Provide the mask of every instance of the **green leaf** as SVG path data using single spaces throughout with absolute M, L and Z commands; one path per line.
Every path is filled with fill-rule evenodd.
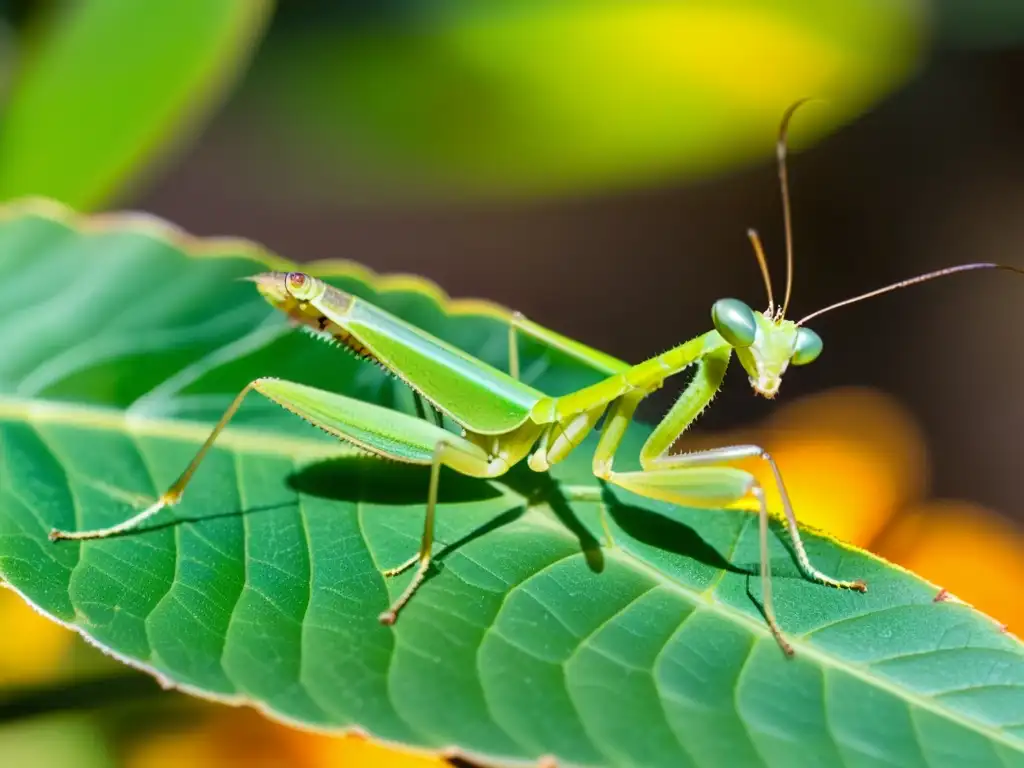
M 990 619 L 955 601 L 935 602 L 937 587 L 860 551 L 808 533 L 809 555 L 825 571 L 868 580 L 867 595 L 830 590 L 800 578 L 779 535 L 771 543 L 777 612 L 797 651 L 786 659 L 767 631 L 751 594 L 759 595 L 756 518 L 745 512 L 684 509 L 600 487 L 590 475 L 588 445 L 548 476 L 520 467 L 493 482 L 442 474 L 437 547 L 440 565 L 391 629 L 378 624 L 377 615 L 407 582 L 380 574 L 415 551 L 422 523 L 427 471 L 359 456 L 268 405 L 253 400 L 212 451 L 178 507 L 135 534 L 85 544 L 47 541 L 50 527 L 90 528 L 117 522 L 172 483 L 207 434 L 208 424 L 247 380 L 258 375 L 286 376 L 411 411 L 409 393 L 379 370 L 287 328 L 239 277 L 283 262 L 242 241 L 197 241 L 150 218 L 78 218 L 50 204 L 27 203 L 0 211 L 0 322 L 5 344 L 0 377 L 0 575 L 34 605 L 125 660 L 193 693 L 258 706 L 274 716 L 324 730 L 360 729 L 380 739 L 502 763 L 554 756 L 560 764 L 683 766 L 1024 766 L 1024 647 Z M 506 311 L 483 302 L 455 302 L 416 278 L 381 278 L 348 264 L 318 264 L 318 272 L 500 365 L 507 354 Z M 523 345 L 524 371 L 552 392 L 595 380 L 595 374 L 535 345 Z M 630 432 L 623 456 L 635 456 L 647 428 Z M 616 544 L 603 548 L 602 509 Z
M 115 0 L 62 3 L 50 15 L 40 37 L 24 40 L 0 132 L 0 200 L 30 194 L 52 196 L 77 207 L 97 208 L 186 130 L 193 127 L 217 102 L 252 52 L 272 8 L 272 0 L 146 0 L 140 3 Z
M 370 180 L 394 193 L 508 196 L 571 194 L 707 176 L 768 156 L 782 110 L 801 97 L 814 96 L 828 102 L 805 111 L 793 126 L 797 142 L 819 137 L 866 110 L 905 81 L 915 70 L 928 35 L 923 5 L 915 0 L 832 0 L 820 3 L 785 0 L 572 0 L 557 3 L 517 0 L 497 3 L 457 1 L 386 4 L 372 11 L 359 4 L 335 10 L 336 23 L 284 30 L 268 43 L 250 78 L 251 119 L 279 132 L 289 163 L 348 176 L 358 173 L 361 191 Z

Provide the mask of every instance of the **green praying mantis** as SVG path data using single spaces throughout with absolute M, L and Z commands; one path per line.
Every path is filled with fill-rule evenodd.
M 721 387 L 733 353 L 738 358 L 756 394 L 773 399 L 789 366 L 808 365 L 820 355 L 823 340 L 805 324 L 825 312 L 934 278 L 974 269 L 1024 270 L 993 263 L 964 264 L 923 274 L 825 307 L 795 322 L 786 318 L 792 289 L 793 243 L 786 163 L 786 138 L 790 119 L 802 102 L 795 103 L 783 115 L 776 144 L 784 218 L 787 269 L 784 301 L 776 305 L 766 259 L 757 232 L 748 232 L 767 292 L 768 308 L 762 313 L 731 297 L 712 304 L 713 329 L 639 364 L 630 365 L 514 314 L 509 326 L 509 372 L 493 367 L 377 307 L 301 272 L 270 272 L 249 277 L 263 298 L 301 327 L 383 367 L 462 428 L 459 435 L 442 424 L 297 383 L 268 377 L 253 380 L 238 394 L 177 481 L 147 509 L 110 528 L 77 532 L 51 531 L 50 539 L 100 539 L 135 529 L 162 509 L 177 504 L 202 460 L 249 393 L 255 391 L 334 436 L 382 458 L 431 467 L 420 549 L 405 562 L 383 572 L 388 578 L 416 567 L 410 583 L 378 619 L 390 626 L 426 578 L 431 562 L 440 470 L 443 465 L 472 478 L 497 478 L 525 458 L 533 471 L 544 472 L 573 452 L 594 429 L 601 429 L 591 466 L 598 479 L 648 498 L 712 509 L 751 500 L 759 510 L 761 608 L 770 632 L 787 655 L 794 654 L 773 610 L 768 551 L 768 508 L 765 489 L 754 475 L 732 464 L 752 457 L 766 462 L 777 488 L 797 563 L 805 577 L 831 587 L 866 591 L 863 580 L 839 580 L 816 569 L 807 555 L 781 474 L 772 456 L 758 445 L 738 445 L 688 453 L 672 453 L 673 445 L 707 407 Z M 580 359 L 606 376 L 603 380 L 567 395 L 550 396 L 519 380 L 518 333 L 529 336 Z M 619 472 L 613 467 L 618 448 L 640 402 L 674 376 L 692 368 L 694 374 L 669 412 L 656 426 L 640 450 L 640 471 Z

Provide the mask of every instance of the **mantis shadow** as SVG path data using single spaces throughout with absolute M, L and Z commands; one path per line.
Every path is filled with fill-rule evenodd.
M 200 524 L 217 520 L 271 512 L 296 506 L 296 502 L 290 501 L 276 503 L 201 515 L 175 515 L 173 519 L 141 526 L 110 535 L 108 539 L 115 540 L 119 538 L 143 534 L 175 527 L 184 524 Z M 166 508 L 161 512 L 166 512 L 170 508 Z
M 621 530 L 635 540 L 654 547 L 681 555 L 714 568 L 737 574 L 752 576 L 754 571 L 736 566 L 709 544 L 691 527 L 681 521 L 644 508 L 629 504 L 616 497 L 606 483 L 602 486 L 602 499 L 609 514 Z
M 287 484 L 294 491 L 322 498 L 354 502 L 359 501 L 388 505 L 406 505 L 425 503 L 429 478 L 429 468 L 382 461 L 373 457 L 347 456 L 316 463 L 288 477 Z M 196 524 L 246 515 L 270 512 L 296 506 L 297 501 L 290 500 L 275 503 L 203 514 L 176 515 L 172 518 L 113 534 L 111 539 L 162 530 L 184 524 Z M 455 503 L 491 499 L 501 495 L 494 485 L 444 469 L 437 498 L 439 503 Z
M 411 505 L 422 504 L 425 510 L 429 481 L 429 467 L 383 461 L 375 457 L 356 455 L 326 460 L 309 466 L 289 477 L 288 484 L 295 491 L 327 499 L 385 505 Z M 489 482 L 465 476 L 442 466 L 438 487 L 437 503 L 442 504 L 482 501 L 501 497 L 501 491 Z M 518 519 L 525 511 L 525 507 L 517 507 L 502 513 L 453 542 L 448 543 L 439 538 L 434 540 L 440 545 L 432 559 L 432 567 L 427 579 L 439 570 L 444 560 L 464 545 Z
M 312 464 L 293 474 L 287 480 L 289 487 L 298 492 L 327 499 L 387 505 L 410 505 L 421 503 L 425 508 L 429 483 L 429 467 L 387 461 L 371 456 L 352 455 L 329 459 Z M 462 475 L 443 466 L 439 482 L 437 502 L 441 504 L 480 501 L 496 498 L 502 493 L 490 483 Z
M 549 473 L 538 473 L 522 465 L 518 465 L 503 476 L 503 482 L 507 487 L 523 496 L 529 505 L 546 503 L 554 515 L 577 539 L 589 569 L 595 573 L 603 572 L 605 565 L 605 558 L 599 541 L 580 519 L 562 491 L 560 486 Z
M 328 499 L 402 505 L 425 504 L 429 477 L 429 468 L 382 461 L 374 457 L 346 456 L 313 464 L 289 477 L 289 485 L 296 491 Z M 577 516 L 557 484 L 548 474 L 536 473 L 524 465 L 517 465 L 499 479 L 501 484 L 523 497 L 526 503 L 503 513 L 454 542 L 445 545 L 433 559 L 437 564 L 462 546 L 521 517 L 531 505 L 546 503 L 555 515 L 577 538 L 588 565 L 593 572 L 603 571 L 604 557 L 598 541 Z M 503 494 L 494 483 L 462 475 L 443 467 L 438 487 L 438 504 L 479 501 L 497 498 Z

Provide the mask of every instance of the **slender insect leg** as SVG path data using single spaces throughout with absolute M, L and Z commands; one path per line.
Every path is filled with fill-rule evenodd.
M 411 390 L 417 418 L 425 420 L 427 419 L 427 412 L 423 397 L 416 390 Z
M 780 490 L 799 565 L 808 576 L 830 585 L 864 590 L 863 581 L 845 582 L 826 576 L 811 565 L 804 549 L 781 477 L 770 455 L 757 446 L 743 446 L 679 455 L 669 453 L 679 437 L 708 404 L 720 387 L 729 361 L 729 351 L 723 350 L 697 358 L 695 375 L 664 419 L 655 428 L 641 450 L 641 471 L 618 473 L 613 470 L 615 455 L 638 404 L 649 393 L 644 391 L 627 392 L 611 405 L 593 461 L 594 475 L 643 496 L 679 504 L 708 508 L 726 506 L 753 495 L 759 506 L 762 591 L 766 619 L 781 648 L 788 654 L 793 650 L 782 636 L 772 605 L 768 552 L 768 510 L 763 489 L 753 475 L 738 468 L 728 466 L 729 462 L 752 456 L 761 457 L 769 462 Z
M 432 422 L 439 427 L 443 427 L 443 417 L 441 413 L 417 391 L 413 390 L 412 393 L 415 405 L 416 413 L 417 417 L 423 420 Z M 428 413 L 431 415 L 428 420 Z
M 721 386 L 730 360 L 731 352 L 728 347 L 706 354 L 700 354 L 688 362 L 695 367 L 694 375 L 669 412 L 650 434 L 641 451 L 641 465 L 647 469 L 648 462 L 668 452 L 680 436 L 710 403 Z M 610 404 L 599 442 L 594 454 L 592 468 L 596 477 L 611 480 L 615 455 L 641 401 L 654 391 L 655 385 L 645 389 L 631 389 L 624 392 Z
M 235 414 L 247 394 L 254 390 L 294 414 L 340 439 L 381 457 L 409 464 L 431 465 L 438 440 L 448 440 L 466 451 L 479 453 L 478 463 L 449 462 L 464 474 L 487 476 L 492 467 L 488 464 L 486 452 L 471 442 L 415 417 L 334 393 L 271 377 L 263 377 L 250 382 L 234 399 L 178 479 L 154 504 L 128 520 L 105 529 L 77 532 L 51 531 L 50 539 L 98 539 L 133 529 L 163 508 L 176 505 L 210 448 Z M 509 443 L 512 449 L 525 451 L 514 439 Z M 517 438 L 523 443 L 532 436 L 525 432 Z
M 784 652 L 791 655 L 794 650 L 784 638 L 774 613 L 768 546 L 768 529 L 769 513 L 765 493 L 757 479 L 748 472 L 726 464 L 746 458 L 763 458 L 772 466 L 786 513 L 788 528 L 801 570 L 807 577 L 833 587 L 866 591 L 866 586 L 862 580 L 845 581 L 832 578 L 812 566 L 806 554 L 781 477 L 770 455 L 757 445 L 741 445 L 647 460 L 645 469 L 636 472 L 608 473 L 607 480 L 642 496 L 679 504 L 707 508 L 715 508 L 732 504 L 752 495 L 758 503 L 759 521 L 760 568 L 764 614 L 770 629 Z
M 811 579 L 833 587 L 851 589 L 863 592 L 868 588 L 862 580 L 842 580 L 829 576 L 818 569 L 811 563 L 802 540 L 795 515 L 781 474 L 773 457 L 761 447 L 756 445 L 738 445 L 673 456 L 663 456 L 649 461 L 645 464 L 655 470 L 668 470 L 674 467 L 688 467 L 716 465 L 749 458 L 758 458 L 767 462 L 772 471 L 774 480 L 778 489 L 786 520 L 788 534 L 792 542 L 799 566 L 805 575 Z
M 762 487 L 757 483 L 751 491 L 757 500 L 759 505 L 760 576 L 762 587 L 762 601 L 764 614 L 770 630 L 779 645 L 787 656 L 793 656 L 795 651 L 783 635 L 776 618 L 773 605 L 771 579 L 769 564 L 768 539 L 768 513 L 766 496 Z
M 765 492 L 755 477 L 748 472 L 735 467 L 723 466 L 718 457 L 715 465 L 698 461 L 690 465 L 678 463 L 673 467 L 620 473 L 611 471 L 606 480 L 644 497 L 667 501 L 675 504 L 705 508 L 717 508 L 729 505 L 752 496 L 756 499 L 759 509 L 760 578 L 762 587 L 762 599 L 764 615 L 770 631 L 786 655 L 792 655 L 793 649 L 784 637 L 774 612 L 768 546 L 768 510 Z M 700 454 L 690 454 L 675 458 L 686 459 Z
M 518 380 L 520 379 L 520 364 L 517 331 L 517 321 L 523 317 L 520 312 L 514 312 L 512 322 L 509 323 L 508 336 L 509 373 L 512 378 Z
M 522 334 L 571 357 L 596 371 L 606 375 L 613 375 L 629 369 L 630 365 L 607 354 L 531 321 L 520 312 L 514 311 L 510 319 L 509 326 L 509 371 L 511 376 L 518 380 L 521 373 L 518 344 L 518 334 Z
M 54 529 L 49 532 L 50 541 L 63 540 L 79 540 L 100 539 L 134 529 L 164 508 L 176 505 L 195 472 L 216 439 L 237 411 L 247 394 L 262 383 L 266 379 L 256 379 L 241 390 L 226 410 L 185 470 L 168 490 L 159 497 L 154 503 L 138 514 L 120 523 L 106 528 L 86 531 L 71 532 Z
M 800 568 L 809 578 L 831 586 L 866 591 L 863 581 L 845 581 L 832 578 L 811 565 L 801 538 L 794 513 L 780 472 L 772 456 L 759 445 L 741 445 L 672 456 L 670 452 L 679 437 L 707 404 L 723 380 L 728 362 L 728 353 L 710 355 L 699 361 L 696 375 L 669 413 L 657 426 L 641 449 L 640 460 L 644 470 L 650 470 L 725 464 L 747 458 L 759 458 L 767 462 L 771 469 L 783 506 L 789 535 L 792 541 Z
M 608 479 L 612 472 L 614 456 L 629 424 L 632 420 L 638 405 L 647 394 L 646 392 L 633 392 L 625 395 L 613 401 L 609 407 L 607 416 L 604 423 L 600 439 L 593 458 L 592 466 L 594 475 L 603 479 Z
M 431 562 L 440 471 L 442 465 L 447 465 L 466 474 L 477 476 L 497 476 L 508 470 L 508 466 L 501 459 L 491 460 L 482 450 L 472 445 L 460 446 L 442 440 L 436 444 L 431 467 L 425 518 L 420 547 L 416 555 L 398 566 L 384 570 L 383 574 L 388 577 L 397 575 L 418 564 L 417 570 L 411 582 L 390 607 L 379 615 L 379 621 L 387 626 L 395 623 L 398 613 L 407 603 L 426 578 Z
M 638 406 L 646 393 L 628 393 L 613 401 L 608 408 L 600 439 L 594 455 L 592 465 L 595 476 L 607 480 L 611 473 L 613 457 Z M 608 521 L 604 503 L 599 508 L 599 515 L 607 546 L 611 547 L 615 546 L 614 536 Z

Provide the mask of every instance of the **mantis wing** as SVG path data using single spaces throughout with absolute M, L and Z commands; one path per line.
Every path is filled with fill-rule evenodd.
M 308 275 L 271 272 L 252 277 L 263 295 L 271 304 L 319 334 L 331 337 L 358 354 L 374 361 L 399 378 L 469 431 L 483 435 L 507 434 L 526 423 L 535 404 L 546 397 L 543 393 L 421 329 L 364 300 L 344 292 Z M 538 339 L 576 358 L 605 375 L 627 369 L 629 365 L 515 315 L 508 318 L 513 329 Z M 294 288 L 287 288 L 291 279 L 300 281 Z
M 543 397 L 542 393 L 449 344 L 367 302 L 352 297 L 347 313 L 330 318 L 368 351 L 370 355 L 464 427 L 479 434 L 498 434 L 510 432 L 525 422 L 534 403 Z

